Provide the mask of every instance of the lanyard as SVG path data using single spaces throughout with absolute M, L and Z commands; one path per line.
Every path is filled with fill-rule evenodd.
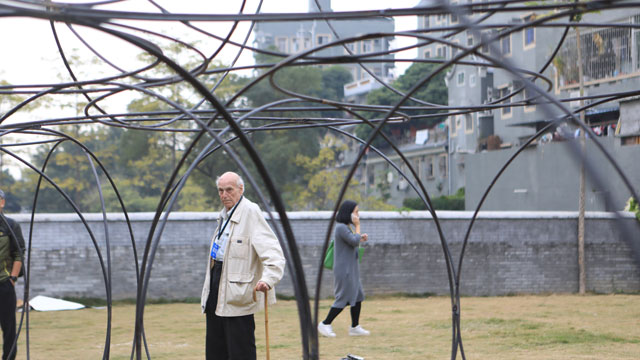
M 229 214 L 228 213 L 227 219 L 219 230 L 217 237 L 217 241 L 220 241 L 220 239 L 223 233 L 238 205 L 242 200 L 243 198 L 243 196 L 241 196 L 237 203 L 234 206 Z

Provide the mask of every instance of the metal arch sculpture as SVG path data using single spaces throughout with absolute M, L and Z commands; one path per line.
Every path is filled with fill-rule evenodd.
M 594 10 L 640 8 L 640 4 L 628 1 L 601 1 L 529 4 L 522 1 L 499 1 L 453 5 L 442 0 L 416 8 L 296 14 L 260 14 L 261 0 L 255 12 L 245 11 L 246 1 L 238 1 L 239 12 L 235 14 L 198 14 L 172 13 L 153 1 L 148 4 L 158 9 L 159 13 L 107 10 L 113 6 L 127 8 L 127 1 L 89 1 L 79 4 L 10 0 L 0 0 L 0 18 L 25 17 L 49 21 L 61 59 L 73 81 L 54 84 L 0 86 L 0 95 L 27 94 L 29 98 L 0 116 L 0 138 L 13 134 L 50 137 L 54 145 L 40 168 L 8 149 L 44 142 L 0 143 L 0 151 L 14 158 L 39 176 L 32 209 L 31 227 L 37 206 L 42 179 L 52 185 L 80 217 L 95 246 L 105 283 L 105 294 L 109 308 L 103 359 L 109 359 L 111 322 L 111 271 L 109 237 L 102 187 L 94 162 L 107 177 L 127 221 L 138 283 L 134 340 L 131 358 L 152 357 L 146 345 L 143 320 L 147 289 L 156 252 L 168 217 L 185 182 L 198 164 L 221 149 L 233 160 L 256 191 L 264 209 L 277 211 L 282 225 L 282 232 L 275 227 L 286 257 L 297 300 L 303 359 L 319 359 L 319 349 L 317 329 L 319 295 L 315 299 L 313 311 L 296 242 L 282 201 L 269 173 L 248 137 L 249 133 L 267 130 L 292 130 L 310 127 L 323 127 L 364 144 L 351 167 L 335 204 L 340 204 L 350 181 L 368 146 L 376 152 L 404 177 L 430 211 L 435 222 L 446 263 L 451 298 L 452 318 L 451 358 L 465 357 L 460 326 L 460 287 L 464 252 L 477 214 L 496 181 L 521 152 L 525 145 L 507 161 L 486 190 L 468 226 L 457 265 L 452 255 L 429 196 L 416 171 L 397 146 L 380 130 L 391 121 L 406 121 L 435 116 L 466 114 L 535 102 L 555 120 L 530 138 L 525 146 L 562 123 L 569 122 L 591 135 L 599 149 L 613 166 L 634 198 L 639 196 L 616 162 L 598 141 L 590 129 L 575 116 L 578 112 L 604 102 L 640 95 L 640 90 L 585 97 L 593 102 L 574 112 L 550 93 L 552 81 L 543 75 L 565 40 L 571 26 L 615 26 L 610 24 L 575 23 L 575 17 Z M 72 136 L 55 129 L 64 124 L 96 124 L 151 131 L 175 132 L 184 131 L 172 126 L 182 119 L 198 125 L 191 142 L 170 177 L 159 200 L 140 264 L 128 213 L 115 183 L 97 155 Z M 391 106 L 354 104 L 313 97 L 291 91 L 276 82 L 274 75 L 286 67 L 354 62 L 402 99 Z M 523 85 L 491 103 L 462 108 L 440 104 L 432 104 L 412 96 L 439 73 L 456 64 L 493 67 L 506 70 Z M 71 141 L 85 153 L 100 195 L 106 238 L 106 266 L 96 241 L 79 208 L 56 182 L 46 174 L 47 163 L 58 145 L 65 141 Z M 322 20 L 327 22 L 336 40 L 293 55 L 282 54 L 254 48 L 247 44 L 253 23 L 263 21 L 296 21 L 301 20 Z M 492 46 L 504 36 L 527 27 L 552 27 L 564 28 L 563 34 L 555 49 L 541 69 L 522 69 L 507 58 L 484 54 L 478 50 L 483 46 Z M 337 20 L 436 14 L 457 16 L 459 23 L 446 27 L 402 32 L 365 34 L 354 37 L 343 37 L 330 23 Z M 86 27 L 129 43 L 155 58 L 150 65 L 131 71 L 119 68 L 74 29 L 78 26 Z M 117 75 L 79 81 L 75 75 L 56 30 L 57 24 L 65 24 L 80 41 L 104 63 L 116 70 Z M 82 95 L 88 102 L 81 116 L 8 123 L 27 106 L 44 96 L 54 96 L 60 94 Z M 225 104 L 212 94 L 231 71 L 248 68 L 234 66 L 240 54 L 244 50 L 282 58 L 278 63 L 253 66 L 264 71 L 258 77 L 234 94 Z M 424 76 L 418 84 L 404 94 L 383 81 L 365 65 L 396 61 L 428 62 L 437 64 L 436 70 Z M 264 111 L 281 111 L 283 105 L 295 102 L 317 104 L 324 109 L 340 110 L 349 115 L 335 121 L 310 119 L 301 125 L 293 119 L 279 118 L 261 127 L 241 127 L 243 122 Z M 109 113 L 99 104 L 124 91 L 135 91 L 158 99 L 174 110 L 162 114 L 148 113 Z M 182 24 L 194 31 L 221 42 L 210 54 L 185 41 L 156 32 L 149 27 L 126 25 L 125 20 L 168 21 Z M 291 97 L 253 109 L 244 109 L 244 115 L 235 117 L 231 104 L 259 81 L 267 78 L 274 89 Z M 355 54 L 346 45 L 353 42 L 390 36 L 410 37 L 416 39 L 416 45 L 377 53 Z M 386 59 L 381 56 L 436 43 L 459 49 L 451 59 Z M 156 41 L 161 39 L 185 46 L 198 55 L 202 61 L 191 69 L 186 69 L 165 55 Z M 190 109 L 163 96 L 157 88 L 163 85 L 184 83 L 201 95 L 201 100 Z M 555 11 L 547 16 L 520 25 L 484 23 L 493 15 L 509 11 Z M 228 144 L 238 140 L 249 156 L 267 190 L 262 194 L 255 178 Z M 400 167 L 370 144 L 378 136 L 382 137 L 399 156 L 410 172 L 403 173 Z M 240 49 L 230 67 L 209 71 L 208 66 L 223 50 L 232 46 Z M 601 183 L 600 175 L 592 166 L 589 158 L 582 155 L 575 141 L 569 140 L 568 149 L 576 161 L 584 161 L 591 181 Z M 374 129 L 368 139 L 360 139 L 340 129 L 338 125 L 365 123 Z M 229 22 L 233 25 L 226 35 L 215 34 L 197 25 L 202 22 Z M 463 30 L 475 34 L 481 41 L 471 46 L 464 46 L 448 39 Z M 177 75 L 161 78 L 150 78 L 143 73 L 160 65 L 169 66 Z M 240 22 L 252 22 L 242 44 L 231 40 Z M 198 76 L 214 73 L 223 74 L 214 87 L 209 90 L 198 80 Z M 319 50 L 343 46 L 349 55 L 337 57 L 318 56 Z M 622 232 L 640 261 L 640 244 L 634 240 L 624 223 L 620 222 Z M 504 105 L 503 101 L 525 91 L 535 95 L 517 104 Z M 379 119 L 368 119 L 358 114 L 361 109 L 385 114 Z M 408 109 L 438 111 L 436 115 L 406 115 Z M 502 28 L 507 30 L 490 37 L 484 36 L 481 29 Z M 25 298 L 28 298 L 30 257 L 25 270 Z M 26 313 L 27 355 L 29 359 L 28 312 L 22 312 L 21 326 Z M 320 293 L 322 265 L 319 259 L 316 294 Z M 327 230 L 323 250 L 328 246 L 333 225 L 332 220 Z M 301 112 L 318 108 L 303 106 L 287 109 Z M 534 84 L 537 79 L 549 85 L 544 89 Z M 157 122 L 148 126 L 141 120 L 146 117 Z M 406 107 L 407 100 L 413 100 L 418 106 Z M 197 110 L 205 103 L 213 110 Z M 190 164 L 187 156 L 192 154 L 197 157 Z M 470 13 L 479 14 L 478 18 L 469 18 Z M 469 60 L 470 54 L 482 58 Z M 563 114 L 555 117 L 554 109 Z M 220 118 L 226 126 L 218 126 Z M 630 24 L 636 30 L 640 25 Z

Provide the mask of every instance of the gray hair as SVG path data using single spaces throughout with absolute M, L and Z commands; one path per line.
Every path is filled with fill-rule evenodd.
M 241 176 L 233 172 L 228 172 L 228 173 L 232 173 L 236 175 L 237 177 L 237 186 L 240 187 L 244 188 L 244 182 Z M 221 177 L 222 176 L 226 174 L 226 173 L 224 173 L 216 178 L 216 186 L 219 186 L 219 181 Z
M 5 199 L 5 194 L 0 188 L 0 198 Z

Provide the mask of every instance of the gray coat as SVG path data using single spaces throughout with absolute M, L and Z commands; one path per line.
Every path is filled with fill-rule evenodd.
M 360 279 L 360 275 L 358 257 L 358 251 L 361 235 L 353 233 L 346 224 L 341 223 L 337 223 L 335 231 L 334 248 L 334 266 L 333 270 L 334 276 L 334 289 L 335 301 L 332 306 L 338 308 L 344 308 L 347 304 L 353 307 L 356 303 L 364 300 L 364 294 L 362 285 Z

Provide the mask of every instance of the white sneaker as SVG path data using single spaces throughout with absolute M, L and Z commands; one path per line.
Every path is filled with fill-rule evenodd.
M 355 327 L 351 327 L 349 330 L 349 335 L 352 336 L 366 336 L 370 335 L 370 331 L 366 330 L 359 325 Z
M 322 322 L 321 321 L 318 325 L 318 332 L 322 335 L 326 337 L 336 337 L 336 335 L 332 328 L 332 325 L 330 324 L 325 324 Z

